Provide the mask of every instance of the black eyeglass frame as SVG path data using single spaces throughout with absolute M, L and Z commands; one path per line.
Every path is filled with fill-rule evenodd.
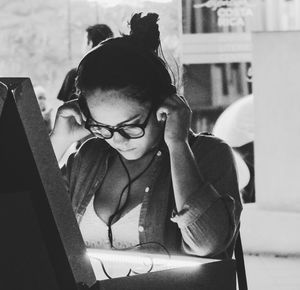
M 145 134 L 145 129 L 148 124 L 151 115 L 153 111 L 154 106 L 152 105 L 145 120 L 142 124 L 129 124 L 113 126 L 106 125 L 100 124 L 94 119 L 93 118 L 90 113 L 86 103 L 86 100 L 81 97 L 79 98 L 78 99 L 78 103 L 81 110 L 85 116 L 86 116 L 87 120 L 85 123 L 85 128 L 91 132 L 94 136 L 104 139 L 110 139 L 114 136 L 114 132 L 118 132 L 121 135 L 127 139 L 135 139 L 142 138 Z M 140 128 L 142 130 L 142 134 L 136 137 L 131 136 L 124 131 L 124 127 Z M 108 131 L 110 132 L 110 136 L 108 137 L 96 133 L 91 130 L 91 127 L 97 127 L 104 128 Z M 89 124 L 90 119 L 91 120 L 96 123 L 94 124 Z

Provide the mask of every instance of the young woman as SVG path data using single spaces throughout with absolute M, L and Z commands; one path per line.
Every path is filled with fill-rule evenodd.
M 88 247 L 120 249 L 145 246 L 156 250 L 162 247 L 170 252 L 184 253 L 221 258 L 231 257 L 239 225 L 239 219 L 242 208 L 239 195 L 235 168 L 230 147 L 219 139 L 206 134 L 194 135 L 190 129 L 191 111 L 185 99 L 177 94 L 163 60 L 157 55 L 160 44 L 157 14 L 149 14 L 143 17 L 139 14 L 135 14 L 130 21 L 131 29 L 130 34 L 104 41 L 85 56 L 79 64 L 77 84 L 80 99 L 64 104 L 58 111 L 55 126 L 51 138 L 58 160 L 70 144 L 92 133 L 94 137 L 83 144 L 76 154 L 71 155 L 68 161 L 66 177 L 73 207 L 85 242 Z

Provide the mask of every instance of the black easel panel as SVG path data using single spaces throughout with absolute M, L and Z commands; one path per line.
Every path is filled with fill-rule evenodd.
M 1 236 L 7 239 L 1 241 L 1 250 L 5 249 L 9 253 L 15 253 L 15 259 L 5 261 L 7 268 L 11 270 L 7 275 L 6 282 L 25 282 L 21 288 L 15 288 L 13 283 L 9 285 L 5 285 L 5 289 L 75 289 L 76 283 L 83 282 L 91 286 L 95 279 L 75 217 L 62 178 L 40 111 L 30 80 L 25 78 L 0 78 L 0 174 L 1 180 L 0 184 L 1 224 Z M 45 282 L 50 288 L 45 287 L 39 288 L 41 281 Z M 22 233 L 19 237 L 19 243 L 14 242 L 18 236 L 18 232 Z M 18 257 L 18 264 L 14 263 Z M 10 244 L 10 235 L 13 239 Z

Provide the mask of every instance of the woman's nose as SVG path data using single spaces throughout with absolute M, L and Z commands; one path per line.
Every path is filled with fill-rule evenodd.
M 115 145 L 116 144 L 120 144 L 127 143 L 128 141 L 128 139 L 123 136 L 118 132 L 114 132 L 114 134 L 112 138 Z

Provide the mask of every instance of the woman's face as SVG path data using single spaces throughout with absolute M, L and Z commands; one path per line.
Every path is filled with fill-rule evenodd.
M 115 90 L 103 91 L 101 89 L 97 89 L 88 94 L 86 99 L 92 118 L 96 121 L 102 124 L 112 126 L 132 124 L 142 124 L 146 119 L 151 108 L 151 103 L 142 104 L 133 99 L 127 97 L 120 91 Z M 157 120 L 155 111 L 153 111 L 150 116 L 148 123 L 145 129 L 145 134 L 143 137 L 136 139 L 130 139 L 126 138 L 117 132 L 114 133 L 111 139 L 106 139 L 106 142 L 115 149 L 127 160 L 137 160 L 158 144 L 163 136 L 162 135 L 163 130 L 162 125 Z

